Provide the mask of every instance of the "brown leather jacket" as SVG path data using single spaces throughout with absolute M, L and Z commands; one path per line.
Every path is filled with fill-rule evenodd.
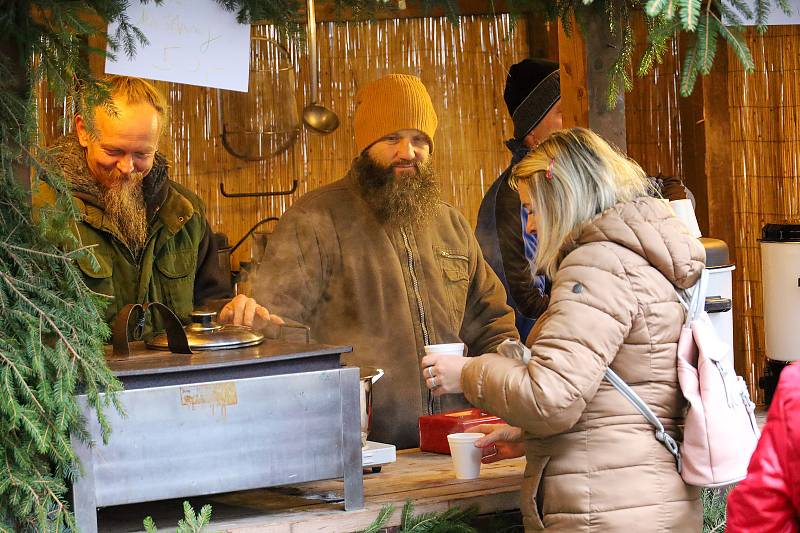
M 268 243 L 264 261 L 254 281 L 255 298 L 273 312 L 309 325 L 313 338 L 323 343 L 353 346 L 353 353 L 347 356 L 347 364 L 383 368 L 386 377 L 375 386 L 371 439 L 405 448 L 418 446 L 418 417 L 427 412 L 427 392 L 418 366 L 426 343 L 465 342 L 471 355 L 490 351 L 506 338 L 517 338 L 512 310 L 508 307 L 502 285 L 486 263 L 468 223 L 456 209 L 443 203 L 434 218 L 422 227 L 408 228 L 386 227 L 377 220 L 348 177 L 304 195 L 283 215 Z M 465 406 L 462 395 L 450 395 L 435 403 L 435 411 L 455 409 Z

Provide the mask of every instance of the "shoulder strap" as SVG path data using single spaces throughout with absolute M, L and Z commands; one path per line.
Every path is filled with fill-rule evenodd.
M 623 379 L 610 368 L 606 368 L 605 378 L 640 412 L 655 429 L 655 438 L 664 445 L 667 450 L 675 457 L 678 472 L 680 473 L 682 469 L 682 462 L 679 447 L 677 443 L 666 431 L 662 423 L 649 407 Z
M 695 320 L 700 313 L 705 310 L 705 299 L 709 278 L 709 274 L 708 270 L 704 268 L 699 279 L 691 290 L 675 290 L 679 300 L 687 310 L 686 319 L 684 325 L 688 326 L 692 320 Z M 686 296 L 689 292 L 689 297 Z

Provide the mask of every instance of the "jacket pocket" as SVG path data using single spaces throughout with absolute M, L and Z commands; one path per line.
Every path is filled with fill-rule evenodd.
M 442 277 L 447 299 L 450 324 L 456 334 L 460 331 L 466 306 L 470 278 L 469 271 L 470 261 L 465 251 L 445 248 L 439 248 L 436 252 L 442 271 Z
M 193 309 L 194 285 L 196 262 L 196 252 L 191 249 L 178 249 L 166 253 L 155 260 L 156 270 L 153 274 L 153 281 L 157 287 L 157 292 L 160 296 L 160 300 L 174 311 L 182 321 L 187 321 Z
M 521 498 L 521 509 L 525 523 L 526 530 L 544 530 L 542 509 L 544 508 L 544 502 L 542 501 L 544 477 L 543 473 L 551 457 L 534 457 L 528 456 L 524 480 L 523 479 Z
M 114 296 L 112 277 L 113 273 L 113 261 L 109 258 L 101 254 L 93 253 L 93 256 L 98 263 L 94 263 L 88 255 L 82 257 L 76 262 L 83 275 L 85 281 L 87 285 L 92 291 L 109 296 Z

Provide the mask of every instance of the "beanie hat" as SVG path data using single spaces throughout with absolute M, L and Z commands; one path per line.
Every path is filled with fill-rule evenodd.
M 554 62 L 538 59 L 525 59 L 511 66 L 506 82 L 504 97 L 508 110 L 514 125 L 514 138 L 521 141 L 535 128 L 560 98 L 560 91 L 559 64 Z
M 404 74 L 391 74 L 365 85 L 359 90 L 356 97 L 357 105 L 354 118 L 354 129 L 356 145 L 359 154 L 383 137 L 394 132 L 405 129 L 415 129 L 424 133 L 429 138 L 431 153 L 433 149 L 433 138 L 437 127 L 438 121 L 429 93 L 418 77 Z

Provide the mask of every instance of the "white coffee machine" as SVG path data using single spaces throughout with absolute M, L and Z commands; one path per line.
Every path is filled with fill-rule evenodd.
M 764 374 L 759 385 L 764 389 L 766 403 L 770 402 L 776 388 L 780 373 L 785 366 L 800 359 L 800 328 L 798 322 L 800 315 L 800 225 L 780 224 L 766 224 L 762 229 L 762 237 L 760 243 L 762 274 L 764 324 L 767 360 Z

